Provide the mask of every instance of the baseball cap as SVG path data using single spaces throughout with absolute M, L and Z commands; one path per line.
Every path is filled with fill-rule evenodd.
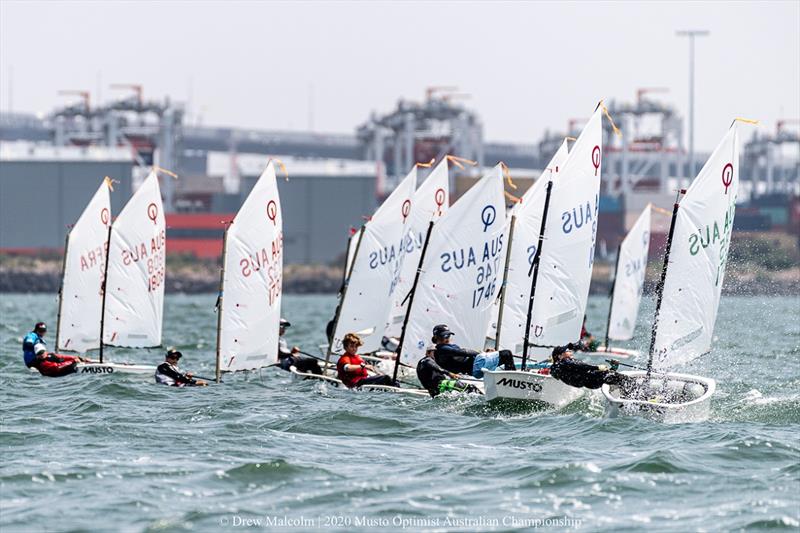
M 280 323 L 279 321 L 280 327 L 290 327 L 291 325 L 291 323 L 287 320 L 284 318 L 280 318 Z
M 169 349 L 166 353 L 166 357 L 169 357 L 179 359 L 182 357 L 182 353 L 179 351 L 173 348 L 174 349 Z
M 443 324 L 438 324 L 433 329 L 433 337 L 447 337 L 455 334 L 451 331 L 450 331 L 447 325 Z

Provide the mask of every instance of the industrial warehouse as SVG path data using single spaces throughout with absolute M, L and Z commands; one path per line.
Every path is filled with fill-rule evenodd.
M 41 118 L 25 114 L 3 113 L 0 119 L 0 253 L 11 254 L 57 253 L 63 246 L 66 233 L 102 175 L 117 181 L 112 198 L 114 213 L 122 207 L 154 164 L 178 174 L 178 179 L 161 179 L 167 220 L 168 254 L 210 260 L 220 257 L 224 224 L 231 219 L 271 156 L 284 162 L 289 177 L 279 183 L 285 218 L 285 260 L 288 265 L 340 265 L 348 235 L 362 225 L 415 162 L 437 161 L 449 153 L 478 162 L 451 175 L 452 202 L 465 192 L 485 170 L 501 160 L 508 166 L 521 195 L 539 175 L 564 138 L 576 135 L 584 118 L 575 118 L 562 125 L 552 125 L 543 138 L 529 144 L 494 143 L 484 138 L 481 118 L 460 101 L 464 95 L 454 87 L 429 87 L 419 101 L 400 99 L 389 113 L 374 112 L 350 135 L 208 127 L 187 123 L 183 106 L 168 99 L 161 102 L 148 100 L 141 85 L 114 85 L 117 92 L 131 95 L 94 107 L 87 91 L 65 91 L 62 97 L 75 101 Z M 617 137 L 607 125 L 604 131 L 605 172 L 599 204 L 598 260 L 610 262 L 620 241 L 646 203 L 670 207 L 676 191 L 695 175 L 709 154 L 689 154 L 683 143 L 684 121 L 660 89 L 639 89 L 632 101 L 610 100 L 608 110 L 623 134 Z M 775 132 L 760 131 L 745 140 L 741 171 L 742 186 L 735 226 L 736 232 L 775 232 L 797 235 L 800 223 L 800 139 L 796 120 L 779 121 Z M 652 237 L 655 244 L 664 244 L 668 220 L 655 220 Z M 35 202 L 38 213 L 36 226 L 15 224 L 33 211 Z M 48 190 L 48 195 L 31 196 L 31 190 Z

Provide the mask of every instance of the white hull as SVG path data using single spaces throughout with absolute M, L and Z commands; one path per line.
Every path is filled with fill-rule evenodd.
M 621 396 L 621 392 L 617 386 L 604 385 L 601 390 L 606 400 L 606 413 L 609 417 L 626 416 L 639 416 L 666 423 L 702 422 L 710 417 L 711 398 L 716 388 L 715 380 L 703 377 L 678 373 L 652 374 L 645 384 L 646 371 L 630 371 L 621 374 L 642 379 L 645 389 L 643 399 L 627 399 Z
M 364 385 L 358 389 L 366 391 L 377 391 L 397 393 L 418 396 L 428 397 L 429 393 L 423 389 L 416 389 L 402 388 L 380 385 Z M 337 387 L 346 388 L 340 380 L 329 376 L 324 376 L 315 374 L 299 372 L 293 365 L 290 369 L 293 380 L 297 380 L 316 379 Z
M 497 370 L 493 371 L 484 371 L 484 378 L 485 392 L 487 400 L 502 399 L 519 400 L 542 403 L 557 408 L 561 408 L 581 398 L 585 393 L 584 389 L 569 386 L 545 374 L 541 374 L 525 371 L 516 371 Z
M 95 376 L 101 376 L 115 374 L 120 374 L 153 377 L 156 370 L 156 366 L 106 362 L 108 363 L 79 363 L 76 367 L 76 374 L 80 375 Z
M 635 357 L 639 356 L 641 352 L 634 350 L 616 347 L 599 346 L 595 351 L 576 352 L 575 356 L 599 356 L 620 358 Z

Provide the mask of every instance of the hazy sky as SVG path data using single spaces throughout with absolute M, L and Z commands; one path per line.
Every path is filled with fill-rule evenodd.
M 192 111 L 202 114 L 203 124 L 306 130 L 309 124 L 309 94 L 313 92 L 314 130 L 351 133 L 373 111 L 391 111 L 399 98 L 422 99 L 427 85 L 454 85 L 472 96 L 463 102 L 481 115 L 487 140 L 536 142 L 546 129 L 563 131 L 569 118 L 588 117 L 599 98 L 632 100 L 639 87 L 668 87 L 671 93 L 659 96 L 685 114 L 688 107 L 688 40 L 674 36 L 677 29 L 707 28 L 712 35 L 698 39 L 696 61 L 696 148 L 712 149 L 734 117 L 758 118 L 772 132 L 777 119 L 800 117 L 800 2 L 530 2 L 290 2 L 21 2 L 0 0 L 0 109 L 8 111 L 11 98 L 14 111 L 45 112 L 75 99 L 55 94 L 60 89 L 90 89 L 102 101 L 124 93 L 108 89 L 113 82 L 143 83 L 146 97 L 189 99 Z

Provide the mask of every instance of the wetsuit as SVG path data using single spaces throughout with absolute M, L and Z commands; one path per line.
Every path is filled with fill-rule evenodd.
M 156 383 L 171 386 L 181 387 L 186 386 L 193 386 L 197 384 L 196 380 L 187 376 L 186 374 L 182 373 L 174 366 L 167 362 L 162 362 L 157 368 L 155 374 L 155 379 Z
M 25 364 L 29 368 L 36 368 L 43 375 L 49 377 L 60 377 L 76 372 L 76 364 L 80 362 L 80 358 L 75 356 L 50 354 L 46 354 L 46 342 L 36 332 L 29 332 L 23 340 L 23 355 Z
M 310 357 L 304 356 L 300 354 L 293 354 L 288 347 L 286 340 L 280 336 L 279 341 L 278 357 L 280 366 L 283 370 L 289 371 L 291 366 L 295 366 L 299 372 L 316 374 L 317 375 L 322 375 L 322 370 L 316 360 Z
M 558 361 L 552 364 L 550 368 L 550 375 L 568 385 L 575 387 L 585 387 L 591 389 L 598 389 L 604 384 L 626 384 L 629 378 L 612 370 L 602 370 L 597 366 L 567 358 Z
M 459 380 L 451 379 L 449 374 L 430 357 L 424 357 L 419 362 L 416 369 L 418 378 L 423 386 L 429 393 L 431 397 L 435 397 L 439 394 L 450 391 L 474 393 L 480 393 L 479 389 L 473 385 L 465 383 Z
M 363 362 L 359 355 L 355 355 L 343 354 L 337 362 L 337 370 L 338 378 L 349 388 L 356 388 L 365 385 L 376 385 L 399 386 L 393 382 L 390 376 L 382 375 L 369 376 L 367 370 L 363 367 L 354 372 L 347 373 L 344 369 L 345 365 L 361 365 Z

